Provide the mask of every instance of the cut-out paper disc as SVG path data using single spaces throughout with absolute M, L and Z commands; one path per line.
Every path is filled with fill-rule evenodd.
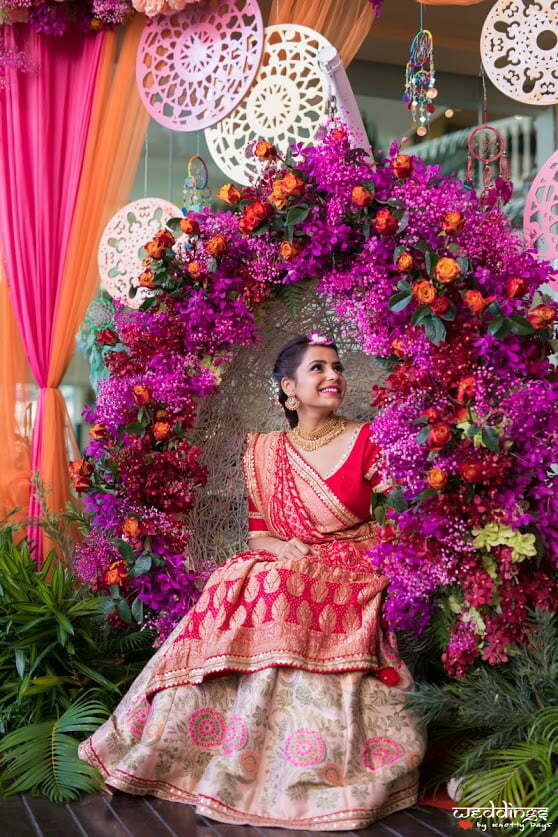
M 326 120 L 329 94 L 329 84 L 318 63 L 318 52 L 332 46 L 322 35 L 308 27 L 286 24 L 266 27 L 263 58 L 254 82 L 248 94 L 232 112 L 217 124 L 205 130 L 206 141 L 211 154 L 218 166 L 232 179 L 246 185 L 261 169 L 261 163 L 245 154 L 247 145 L 254 140 L 264 139 L 272 143 L 283 153 L 292 143 L 311 143 L 319 126 Z
M 558 0 L 537 0 L 531 3 L 520 0 L 498 0 L 487 15 L 481 34 L 481 54 L 483 66 L 494 85 L 503 93 L 513 99 L 529 104 L 546 106 L 558 104 Z
M 245 94 L 253 80 L 260 62 L 263 46 L 263 22 L 257 0 L 205 0 L 202 4 L 186 7 L 183 11 L 168 15 L 160 14 L 146 23 L 138 48 L 136 67 L 136 77 L 141 99 L 152 117 L 167 128 L 178 131 L 195 131 L 213 124 L 221 119 L 233 109 Z
M 148 289 L 140 288 L 135 297 L 129 298 L 128 292 L 133 283 L 137 288 L 139 276 L 145 270 L 141 262 L 146 255 L 144 246 L 159 229 L 163 228 L 170 218 L 183 216 L 181 210 L 170 202 L 157 198 L 143 198 L 126 205 L 117 212 L 108 223 L 102 235 L 98 252 L 98 265 L 102 285 L 113 298 L 119 300 L 130 307 L 138 308 L 146 297 L 151 295 Z
M 534 178 L 525 202 L 523 223 L 524 239 L 527 246 L 536 248 L 541 257 L 549 261 L 558 260 L 558 151 L 554 151 Z M 551 283 L 554 287 L 558 286 L 555 280 Z

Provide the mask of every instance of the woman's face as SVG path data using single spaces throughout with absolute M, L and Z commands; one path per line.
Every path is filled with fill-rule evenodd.
M 301 407 L 318 407 L 325 408 L 325 412 L 335 411 L 340 404 L 346 392 L 346 381 L 343 374 L 344 368 L 335 350 L 331 347 L 318 345 L 309 345 L 296 371 L 294 381 L 286 377 L 282 378 L 281 385 L 287 395 L 295 395 L 301 403 Z

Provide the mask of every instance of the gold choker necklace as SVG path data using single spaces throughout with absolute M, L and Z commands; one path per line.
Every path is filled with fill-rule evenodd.
M 302 433 L 296 425 L 289 433 L 290 437 L 303 449 L 307 451 L 315 450 L 325 445 L 342 433 L 347 423 L 348 419 L 343 416 L 333 415 L 319 429 L 307 435 Z

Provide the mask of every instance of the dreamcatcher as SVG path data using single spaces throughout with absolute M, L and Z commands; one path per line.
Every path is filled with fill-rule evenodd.
M 421 9 L 421 27 L 412 40 L 409 52 L 409 58 L 406 69 L 405 89 L 403 99 L 411 113 L 413 120 L 417 126 L 417 135 L 423 136 L 427 134 L 430 123 L 431 115 L 435 110 L 433 100 L 438 94 L 435 84 L 435 77 L 432 35 L 430 31 L 422 28 L 422 6 Z

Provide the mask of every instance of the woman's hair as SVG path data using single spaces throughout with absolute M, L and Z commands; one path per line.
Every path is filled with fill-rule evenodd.
M 296 411 L 290 410 L 284 405 L 288 397 L 283 390 L 280 382 L 283 377 L 294 379 L 296 372 L 304 357 L 308 345 L 311 345 L 307 337 L 302 335 L 291 339 L 283 346 L 278 355 L 273 368 L 273 378 L 277 384 L 278 390 L 278 399 L 283 408 L 291 429 L 298 425 L 298 415 Z M 334 342 L 327 346 L 338 352 L 337 346 Z

